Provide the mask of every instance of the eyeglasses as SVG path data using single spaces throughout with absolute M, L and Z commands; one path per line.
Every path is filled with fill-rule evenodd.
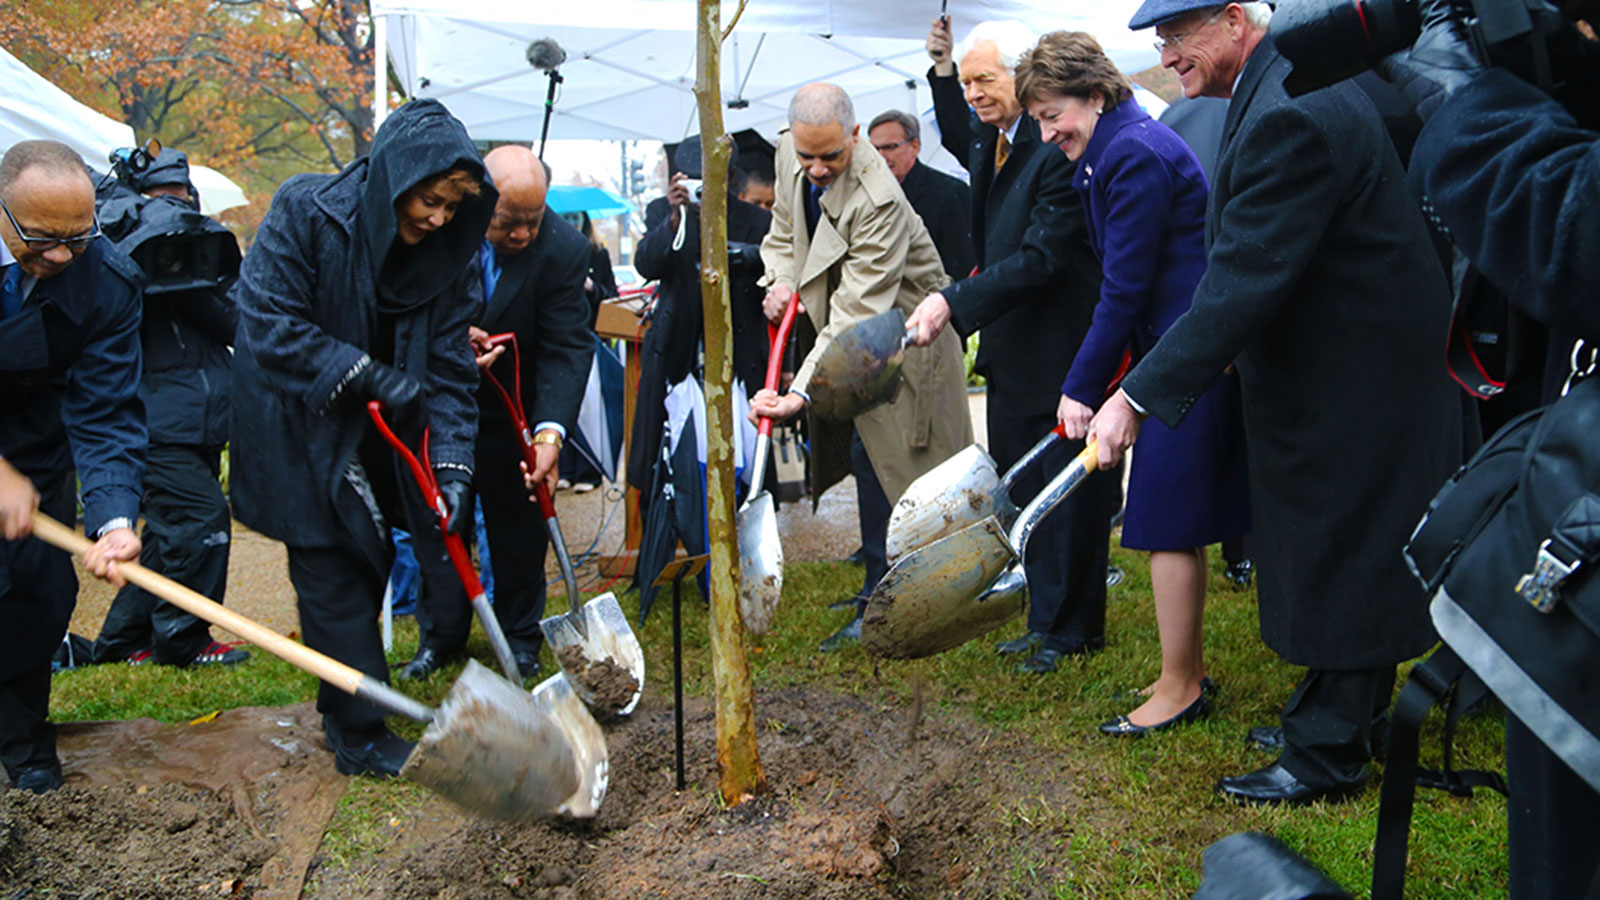
M 4 201 L 0 198 L 0 206 L 20 240 L 30 249 L 37 252 L 47 252 L 59 246 L 65 246 L 73 253 L 81 252 L 91 243 L 102 235 L 96 214 L 91 230 L 87 233 L 66 238 L 31 236 L 24 231 Z
M 1158 53 L 1164 53 L 1169 49 L 1175 52 L 1180 51 L 1184 40 L 1190 37 L 1204 27 L 1215 21 L 1225 12 L 1227 7 L 1218 8 L 1214 13 L 1192 28 L 1184 32 L 1172 35 L 1164 39 L 1158 39 L 1152 43 Z
M 876 144 L 873 146 L 881 153 L 887 153 L 892 152 L 910 142 L 907 141 L 899 141 L 880 145 Z

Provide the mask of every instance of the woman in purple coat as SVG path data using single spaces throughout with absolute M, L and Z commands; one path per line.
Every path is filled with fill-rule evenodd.
M 1084 200 L 1091 241 L 1105 275 L 1091 326 L 1063 384 L 1058 416 L 1070 438 L 1083 438 L 1127 351 L 1136 363 L 1187 308 L 1206 265 L 1203 235 L 1208 189 L 1199 160 L 1177 134 L 1149 117 L 1132 97 L 1131 86 L 1089 34 L 1054 32 L 1018 61 L 1016 80 L 1017 94 L 1040 125 L 1042 140 L 1056 144 L 1077 166 L 1073 181 Z M 1202 617 L 1207 577 L 1206 545 L 1248 532 L 1248 503 L 1242 427 L 1235 381 L 1226 378 L 1201 396 L 1177 430 L 1149 422 L 1131 466 L 1122 537 L 1122 546 L 1148 551 L 1163 661 L 1159 679 L 1140 693 L 1148 699 L 1140 706 L 1099 726 L 1108 735 L 1136 736 L 1205 717 L 1209 712 L 1212 686 L 1203 662 Z

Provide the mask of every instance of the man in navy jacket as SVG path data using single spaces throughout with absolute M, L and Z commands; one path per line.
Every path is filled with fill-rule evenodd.
M 0 579 L 0 756 L 13 786 L 41 793 L 62 785 L 53 726 L 47 721 L 52 653 L 64 635 L 76 599 L 77 582 L 69 555 L 29 538 L 35 508 L 69 524 L 75 519 L 76 482 L 81 480 L 86 533 L 98 539 L 84 560 L 92 573 L 121 583 L 114 562 L 136 559 L 141 547 L 135 531 L 146 438 L 140 387 L 140 271 L 131 261 L 98 238 L 93 188 L 81 158 L 67 146 L 53 141 L 26 141 L 13 146 L 0 163 L 0 367 Z

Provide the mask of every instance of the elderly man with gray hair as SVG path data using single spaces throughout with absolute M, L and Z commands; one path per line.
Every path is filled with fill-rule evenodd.
M 771 227 L 761 247 L 768 291 L 764 306 L 768 319 L 777 320 L 796 293 L 816 338 L 785 395 L 762 389 L 751 400 L 752 415 L 784 420 L 805 409 L 816 360 L 831 338 L 853 323 L 897 307 L 908 314 L 922 297 L 948 283 L 936 247 L 884 160 L 870 144 L 861 141 L 849 96 L 833 84 L 810 84 L 798 90 L 789 107 L 790 130 L 782 136 L 776 155 L 776 199 Z M 867 580 L 853 620 L 823 644 L 827 650 L 859 637 L 865 598 L 885 569 L 884 547 L 889 511 L 910 482 L 973 441 L 965 394 L 962 349 L 952 334 L 924 349 L 908 349 L 902 369 L 903 385 L 894 401 L 857 415 L 851 423 L 812 419 L 816 489 L 823 490 L 843 475 L 843 461 L 825 451 L 849 441 L 851 466 L 858 480 Z
M 971 274 L 974 264 L 970 224 L 970 190 L 965 183 L 921 162 L 920 124 L 916 117 L 895 108 L 875 116 L 868 128 L 868 137 L 899 181 L 904 194 L 927 228 L 940 255 L 946 272 L 954 281 Z

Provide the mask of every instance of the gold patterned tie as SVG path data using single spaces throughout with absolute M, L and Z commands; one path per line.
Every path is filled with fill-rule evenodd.
M 1009 156 L 1010 150 L 1010 143 L 1006 133 L 999 133 L 995 156 L 995 171 L 997 175 L 1000 172 Z

